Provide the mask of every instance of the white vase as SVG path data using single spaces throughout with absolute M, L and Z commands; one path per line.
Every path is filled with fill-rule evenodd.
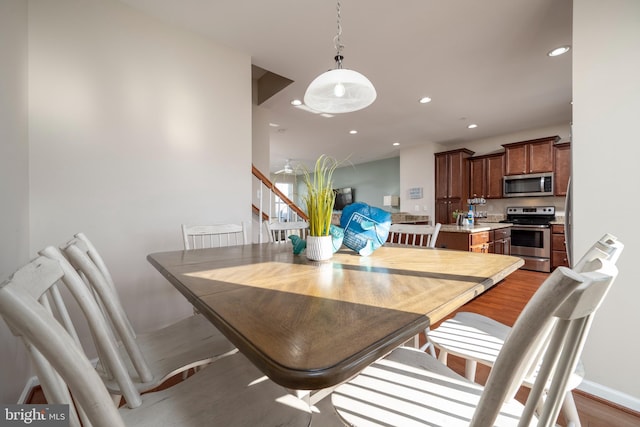
M 307 258 L 314 261 L 321 261 L 330 259 L 333 255 L 332 236 L 307 236 L 306 253 Z

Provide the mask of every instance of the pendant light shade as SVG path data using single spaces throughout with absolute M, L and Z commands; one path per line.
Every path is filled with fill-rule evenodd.
M 337 34 L 334 40 L 337 53 L 334 59 L 337 67 L 320 75 L 313 80 L 308 87 L 304 96 L 304 103 L 310 108 L 320 112 L 333 114 L 357 111 L 367 107 L 373 103 L 377 96 L 374 86 L 364 75 L 353 70 L 345 69 L 342 66 L 343 57 L 341 52 L 343 48 L 341 41 L 342 28 L 341 26 L 340 1 L 337 1 Z
M 315 78 L 308 87 L 304 96 L 304 101 L 307 106 L 317 111 L 334 114 L 352 112 L 365 108 L 373 103 L 376 98 L 377 94 L 375 89 L 371 82 L 363 75 L 353 70 L 338 68 L 326 72 Z

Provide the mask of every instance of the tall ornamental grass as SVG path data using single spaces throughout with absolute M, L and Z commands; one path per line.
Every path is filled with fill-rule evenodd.
M 312 174 L 309 170 L 304 169 L 303 174 L 307 192 L 303 199 L 306 206 L 309 219 L 309 234 L 312 236 L 328 236 L 329 234 L 335 200 L 335 193 L 333 189 L 332 176 L 339 163 L 334 159 L 325 155 L 321 155 L 317 160 Z

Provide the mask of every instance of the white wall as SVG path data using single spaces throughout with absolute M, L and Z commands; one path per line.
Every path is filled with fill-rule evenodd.
M 1 0 L 0 5 L 0 57 L 2 61 L 0 68 L 0 271 L 0 282 L 4 281 L 14 270 L 29 260 L 29 228 L 27 106 L 27 3 L 23 0 Z M 16 403 L 30 369 L 25 350 L 21 342 L 13 336 L 2 320 L 0 322 L 0 403 Z
M 146 16 L 116 1 L 106 0 L 31 0 L 29 6 L 29 106 L 31 237 L 30 246 L 32 253 L 48 244 L 59 245 L 79 231 L 85 232 L 94 242 L 110 266 L 126 309 L 135 327 L 141 330 L 157 327 L 190 313 L 191 307 L 146 260 L 146 255 L 155 251 L 182 249 L 180 223 L 251 222 L 251 76 L 250 57 L 224 48 L 199 35 L 181 30 Z
M 435 186 L 434 153 L 437 152 L 434 144 L 428 143 L 413 147 L 400 149 L 400 211 L 413 214 L 428 215 L 432 221 L 435 217 Z M 423 189 L 421 199 L 409 199 L 409 189 L 419 187 Z
M 640 353 L 640 311 L 638 307 L 640 296 L 637 263 L 640 258 L 640 228 L 635 225 L 640 207 L 638 184 L 638 118 L 640 111 L 640 2 L 636 0 L 574 0 L 573 41 L 573 83 L 574 247 L 577 254 L 584 252 L 594 240 L 606 232 L 616 235 L 627 245 L 618 263 L 621 273 L 596 317 L 583 357 L 588 381 L 583 387 L 587 390 L 603 395 L 616 390 L 636 398 L 629 405 L 640 412 L 640 367 L 635 361 Z

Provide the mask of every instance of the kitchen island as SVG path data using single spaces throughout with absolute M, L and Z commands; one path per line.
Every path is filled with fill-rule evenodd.
M 510 254 L 511 238 L 511 223 L 490 223 L 478 223 L 472 226 L 459 226 L 452 224 L 442 224 L 436 246 L 440 248 L 486 253 Z

